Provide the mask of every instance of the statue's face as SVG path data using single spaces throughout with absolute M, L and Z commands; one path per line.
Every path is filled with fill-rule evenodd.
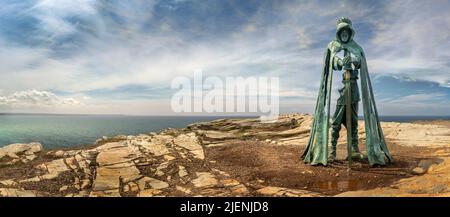
M 342 42 L 348 42 L 350 35 L 349 31 L 346 29 L 342 29 L 344 30 L 340 31 L 340 38 Z

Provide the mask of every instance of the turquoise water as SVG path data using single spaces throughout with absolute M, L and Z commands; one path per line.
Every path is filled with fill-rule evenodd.
M 184 127 L 191 123 L 215 120 L 223 117 L 173 117 L 151 116 L 136 116 L 78 115 L 30 115 L 16 114 L 12 115 L 8 114 L 6 115 L 0 115 L 0 147 L 13 143 L 27 143 L 35 141 L 42 143 L 45 148 L 59 148 L 91 144 L 97 139 L 103 136 L 128 135 L 133 135 L 143 133 L 155 132 L 169 127 L 176 128 Z
M 76 115 L 38 115 L 16 114 L 0 114 L 0 147 L 13 143 L 27 143 L 36 141 L 42 143 L 45 148 L 59 148 L 70 147 L 88 144 L 93 144 L 95 140 L 103 136 L 129 135 L 133 135 L 141 133 L 156 132 L 169 127 L 176 128 L 181 128 L 191 123 L 214 120 L 225 117 L 218 116 L 214 117 L 197 116 L 187 117 L 141 116 Z M 450 116 L 383 116 L 380 120 L 385 121 L 407 122 L 417 120 L 435 120 L 439 119 L 450 120 Z

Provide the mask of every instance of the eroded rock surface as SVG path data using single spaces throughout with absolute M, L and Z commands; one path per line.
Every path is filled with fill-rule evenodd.
M 38 143 L 22 144 L 13 144 L 0 149 L 0 166 L 17 167 L 16 163 L 21 162 L 29 166 L 20 168 L 26 171 L 20 176 L 6 175 L 0 178 L 0 196 L 67 196 L 71 197 L 82 196 L 138 196 L 142 197 L 157 196 L 288 196 L 299 197 L 324 195 L 306 190 L 271 185 L 260 179 L 255 183 L 248 183 L 218 168 L 215 161 L 207 158 L 208 149 L 215 147 L 221 147 L 244 141 L 256 141 L 260 143 L 275 146 L 303 146 L 307 144 L 313 116 L 305 114 L 282 115 L 278 121 L 263 123 L 256 119 L 222 119 L 214 121 L 192 124 L 182 129 L 167 129 L 159 133 L 153 133 L 130 136 L 105 137 L 98 140 L 96 147 L 82 150 L 55 150 L 39 155 L 42 150 L 42 145 Z M 420 161 L 410 172 L 419 175 L 397 181 L 388 188 L 359 191 L 345 192 L 337 196 L 390 196 L 415 195 L 424 196 L 449 194 L 450 153 L 449 149 L 438 149 L 435 154 L 437 159 Z M 387 140 L 406 146 L 448 147 L 450 143 L 450 128 L 442 125 L 397 123 L 387 122 L 382 125 Z M 364 141 L 364 126 L 362 121 L 359 125 L 360 140 Z M 345 139 L 345 129 L 340 136 Z
M 36 142 L 31 143 L 27 144 L 17 143 L 13 144 L 0 148 L 0 165 L 10 165 L 15 164 L 20 162 L 25 163 L 27 163 L 37 158 L 37 154 L 42 151 L 43 148 L 41 144 Z

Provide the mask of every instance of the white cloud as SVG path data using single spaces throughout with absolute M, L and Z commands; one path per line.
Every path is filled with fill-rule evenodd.
M 366 49 L 369 54 L 369 66 L 376 72 L 382 72 L 385 74 L 400 74 L 420 80 L 424 80 L 436 82 L 444 86 L 448 86 L 450 81 L 448 74 L 450 67 L 448 64 L 450 57 L 450 34 L 448 30 L 450 27 L 450 21 L 448 13 L 450 6 L 450 1 L 433 1 L 433 3 L 422 1 L 389 1 L 385 8 L 385 13 L 377 19 L 370 20 L 375 25 L 374 36 L 370 45 L 370 50 Z
M 417 94 L 412 94 L 400 97 L 399 97 L 384 99 L 380 102 L 387 103 L 391 103 L 408 105 L 415 104 L 430 104 L 430 102 L 437 101 L 446 101 L 445 96 L 446 98 L 446 95 L 442 93 L 421 93 Z
M 38 107 L 43 106 L 48 106 L 71 105 L 76 105 L 81 103 L 77 100 L 71 97 L 66 98 L 58 96 L 50 91 L 41 91 L 32 89 L 32 90 L 19 91 L 7 96 L 0 96 L 0 105 L 7 106 L 20 106 L 18 107 L 24 106 L 28 107 L 29 106 L 34 106 Z
M 38 0 L 35 5 L 25 12 L 37 18 L 41 22 L 39 26 L 40 28 L 52 37 L 59 37 L 76 32 L 77 23 L 70 22 L 67 18 L 78 16 L 83 17 L 95 15 L 96 11 L 95 7 L 96 1 L 94 0 Z
M 389 98 L 378 101 L 380 102 L 376 105 L 382 105 L 382 107 L 379 107 L 380 113 L 386 115 L 437 115 L 448 115 L 448 111 L 450 110 L 450 102 L 443 93 L 426 93 L 421 94 L 412 94 L 400 97 Z

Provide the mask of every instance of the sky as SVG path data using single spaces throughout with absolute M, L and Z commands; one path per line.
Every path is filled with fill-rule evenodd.
M 416 1 L 328 1 L 210 0 L 206 1 L 184 0 L 136 0 L 132 1 L 80 0 L 2 0 L 0 4 L 0 88 L 0 112 L 154 115 L 171 115 L 170 99 L 177 90 L 171 88 L 171 81 L 178 76 L 192 76 L 193 72 L 200 69 L 205 76 L 217 76 L 221 78 L 229 76 L 257 76 L 280 77 L 280 109 L 281 113 L 294 112 L 313 112 L 318 91 L 323 57 L 327 44 L 334 38 L 337 18 L 344 16 L 351 18 L 356 31 L 355 40 L 364 48 L 380 115 L 450 115 L 450 0 Z M 340 73 L 335 73 L 333 97 L 335 101 L 341 78 Z

